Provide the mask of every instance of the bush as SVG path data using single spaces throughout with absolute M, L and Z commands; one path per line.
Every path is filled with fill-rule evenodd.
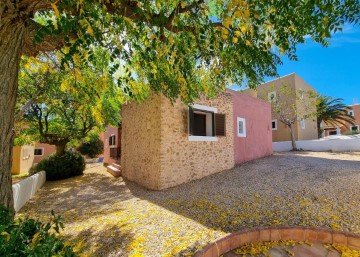
M 74 176 L 82 175 L 85 168 L 85 161 L 83 157 L 80 153 L 74 152 L 65 152 L 64 156 L 55 154 L 51 155 L 47 158 L 42 160 L 36 165 L 35 170 L 38 172 L 44 170 L 46 173 L 46 179 L 50 181 L 53 180 L 59 180 L 68 178 Z
M 104 148 L 104 144 L 103 143 L 98 136 L 92 136 L 88 142 L 85 142 L 81 144 L 78 148 L 78 150 L 81 154 L 86 155 L 87 155 L 91 158 L 94 158 L 103 153 Z
M 0 206 L 0 256 L 36 256 L 49 257 L 53 256 L 62 257 L 72 257 L 76 255 L 71 244 L 58 237 L 60 230 L 64 228 L 61 216 L 55 216 L 52 211 L 52 217 L 50 223 L 44 224 L 37 220 L 26 218 L 24 220 L 20 219 L 13 221 L 11 212 L 7 210 L 4 206 Z M 49 232 L 51 231 L 56 231 L 53 233 Z

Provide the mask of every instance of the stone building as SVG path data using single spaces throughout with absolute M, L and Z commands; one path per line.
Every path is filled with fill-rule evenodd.
M 174 186 L 207 176 L 234 167 L 235 164 L 272 154 L 271 121 L 271 107 L 269 103 L 232 90 L 229 90 L 212 99 L 202 98 L 189 108 L 179 100 L 172 103 L 165 97 L 161 95 L 153 95 L 141 103 L 132 102 L 122 107 L 121 153 L 121 165 L 122 175 L 128 179 L 142 185 L 148 189 L 159 190 Z

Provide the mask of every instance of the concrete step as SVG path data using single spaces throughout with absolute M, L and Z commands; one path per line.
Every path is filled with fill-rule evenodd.
M 109 165 L 106 167 L 108 172 L 114 176 L 114 177 L 118 177 L 121 176 L 121 170 L 120 168 L 115 166 L 112 164 L 110 165 Z
M 121 165 L 116 163 L 113 163 L 110 165 L 118 169 L 121 169 Z

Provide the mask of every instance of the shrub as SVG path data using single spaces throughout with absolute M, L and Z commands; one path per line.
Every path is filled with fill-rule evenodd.
M 54 154 L 49 156 L 48 158 L 42 160 L 36 165 L 35 170 L 38 172 L 44 170 L 46 171 L 46 179 L 50 181 L 55 180 L 65 179 L 74 176 L 82 175 L 85 168 L 85 161 L 83 157 L 80 153 L 74 152 L 65 152 L 65 154 L 61 155 Z
M 14 221 L 12 219 L 12 213 L 2 206 L 0 206 L 0 256 L 36 256 L 49 257 L 53 256 L 62 257 L 72 257 L 76 255 L 71 244 L 58 237 L 60 230 L 64 228 L 61 216 L 56 216 L 52 211 L 52 217 L 50 222 L 45 224 L 37 220 L 27 218 Z
M 92 136 L 88 142 L 85 142 L 81 144 L 78 148 L 78 150 L 81 154 L 86 155 L 87 155 L 91 158 L 94 158 L 103 153 L 104 148 L 104 144 L 103 143 L 98 136 Z

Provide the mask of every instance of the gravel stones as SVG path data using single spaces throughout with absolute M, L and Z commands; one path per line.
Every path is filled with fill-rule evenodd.
M 55 182 L 48 182 L 22 210 L 19 215 L 27 215 L 45 220 L 49 217 L 52 209 L 58 214 L 63 214 L 65 221 L 65 230 L 62 235 L 72 241 L 84 240 L 87 244 L 82 252 L 97 256 L 189 256 L 210 241 L 224 234 L 242 229 L 263 226 L 277 226 L 281 225 L 322 227 L 360 233 L 360 153 L 329 153 L 299 152 L 297 153 L 277 153 L 271 156 L 245 163 L 234 168 L 202 179 L 162 191 L 149 191 L 129 181 L 109 176 L 103 167 L 94 167 L 86 170 L 84 176 Z

